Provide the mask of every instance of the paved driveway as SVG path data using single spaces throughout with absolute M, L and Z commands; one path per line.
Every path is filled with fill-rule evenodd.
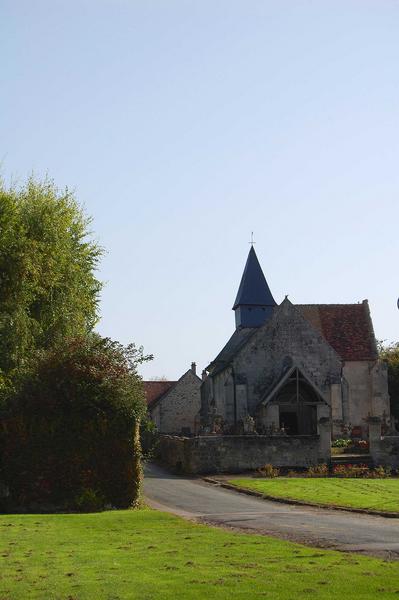
M 392 558 L 399 559 L 399 519 L 388 518 L 350 513 L 344 511 L 292 506 L 252 497 L 205 483 L 201 479 L 175 476 L 158 466 L 146 465 L 144 487 L 145 495 L 149 504 L 155 508 L 188 518 L 194 518 L 202 522 L 240 529 L 255 533 L 268 534 L 321 547 L 330 547 L 347 551 L 355 551 Z

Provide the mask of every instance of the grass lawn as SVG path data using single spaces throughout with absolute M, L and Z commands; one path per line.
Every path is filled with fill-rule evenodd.
M 143 510 L 139 511 L 121 511 L 76 515 L 0 515 L 0 600 L 32 599 L 49 600 L 185 599 L 269 598 L 275 600 L 291 600 L 295 598 L 334 599 L 338 598 L 363 599 L 399 598 L 399 563 L 329 551 L 324 551 L 266 537 L 234 533 L 189 522 L 157 511 Z
M 273 479 L 233 479 L 229 483 L 261 492 L 271 496 L 313 502 L 328 505 L 369 509 L 393 512 L 399 512 L 399 479 L 367 479 L 345 478 L 286 478 L 281 477 Z

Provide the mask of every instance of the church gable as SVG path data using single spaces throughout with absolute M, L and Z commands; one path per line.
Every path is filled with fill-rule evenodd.
M 341 358 L 320 332 L 317 331 L 293 304 L 286 298 L 279 306 L 274 309 L 272 317 L 260 327 L 253 330 L 253 335 L 249 336 L 247 341 L 237 352 L 233 360 L 240 360 L 240 356 L 246 354 L 248 360 L 248 353 L 252 355 L 260 349 L 266 356 L 278 356 L 289 357 L 300 366 L 307 357 L 314 359 L 317 364 L 322 360 L 335 363 L 341 369 Z
M 274 309 L 272 317 L 251 336 L 245 345 L 240 349 L 232 360 L 237 375 L 244 375 L 247 382 L 248 394 L 248 408 L 252 413 L 268 390 L 279 381 L 289 368 L 295 365 L 304 372 L 324 396 L 328 398 L 330 383 L 340 381 L 342 363 L 340 358 L 335 351 L 301 314 L 298 310 L 287 298 L 280 306 Z
M 270 402 L 275 401 L 285 394 L 287 397 L 287 401 L 292 399 L 286 394 L 287 388 L 292 388 L 294 400 L 297 402 L 301 399 L 301 395 L 302 389 L 312 392 L 306 395 L 310 396 L 311 395 L 315 403 L 320 402 L 328 403 L 326 395 L 322 392 L 305 372 L 303 368 L 299 368 L 296 366 L 292 366 L 281 376 L 280 380 L 271 386 L 263 396 L 259 404 L 266 406 Z

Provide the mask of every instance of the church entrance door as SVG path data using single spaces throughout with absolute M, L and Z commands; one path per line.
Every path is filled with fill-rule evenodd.
M 315 392 L 305 379 L 301 375 L 297 368 L 292 374 L 283 387 L 279 391 L 272 403 L 279 405 L 279 414 L 280 428 L 284 428 L 285 432 L 289 435 L 315 435 L 317 432 L 317 406 L 320 400 Z
M 284 428 L 285 432 L 289 435 L 298 435 L 298 416 L 294 407 L 291 411 L 287 411 L 286 407 L 280 407 L 280 428 Z
M 317 405 L 312 405 L 286 406 L 283 405 L 279 407 L 279 412 L 280 428 L 284 428 L 285 432 L 289 435 L 315 435 L 317 432 Z

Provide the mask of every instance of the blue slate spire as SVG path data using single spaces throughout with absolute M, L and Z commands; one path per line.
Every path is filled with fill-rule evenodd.
M 260 265 L 253 246 L 251 246 L 235 302 L 233 308 L 235 311 L 236 327 L 258 327 L 269 317 L 276 303 L 271 293 Z

